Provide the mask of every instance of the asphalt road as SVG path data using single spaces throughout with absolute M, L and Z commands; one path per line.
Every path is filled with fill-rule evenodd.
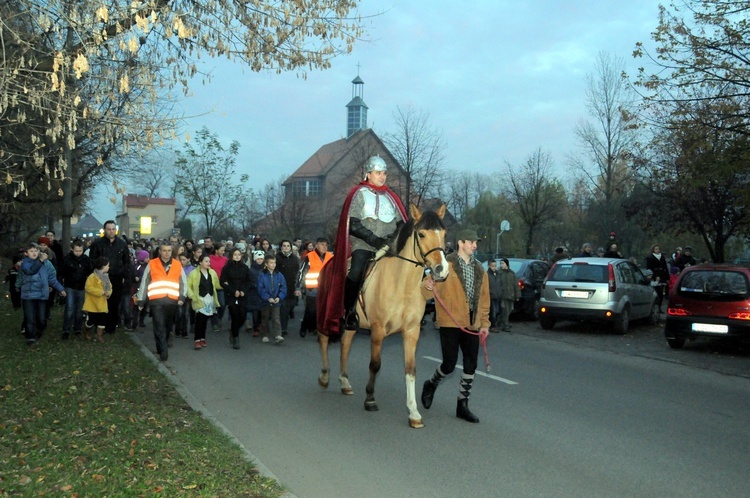
M 456 372 L 439 387 L 431 410 L 420 409 L 426 428 L 408 428 L 400 335 L 387 339 L 383 349 L 383 366 L 375 390 L 380 412 L 365 412 L 363 406 L 369 356 L 369 336 L 357 335 L 350 360 L 354 396 L 341 395 L 334 374 L 328 391 L 318 387 L 319 351 L 314 337 L 299 338 L 296 319 L 284 345 L 264 344 L 243 332 L 241 351 L 231 350 L 227 335 L 208 332 L 208 348 L 194 352 L 191 341 L 177 340 L 166 365 L 203 405 L 271 470 L 290 491 L 300 497 L 614 496 L 745 497 L 750 479 L 750 352 L 698 343 L 676 352 L 669 349 L 658 327 L 634 326 L 626 336 L 615 336 L 595 325 L 564 323 L 544 332 L 536 323 L 516 322 L 512 334 L 492 334 L 490 339 L 491 372 L 476 379 L 470 405 L 482 422 L 472 425 L 454 417 L 458 380 Z M 429 323 L 423 330 L 418 350 L 418 385 L 432 373 L 440 356 L 438 334 Z M 332 346 L 332 360 L 338 357 L 338 346 Z M 149 333 L 142 338 L 150 345 Z

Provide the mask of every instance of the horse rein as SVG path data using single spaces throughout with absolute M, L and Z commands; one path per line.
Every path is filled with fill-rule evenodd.
M 475 332 L 459 325 L 455 317 L 445 305 L 434 286 L 432 290 L 435 299 L 445 311 L 449 317 L 454 323 L 458 329 L 467 334 L 479 336 L 480 344 L 482 345 L 485 362 L 486 370 L 488 373 L 491 369 L 491 367 L 488 354 L 487 343 L 488 334 L 483 336 L 480 332 Z

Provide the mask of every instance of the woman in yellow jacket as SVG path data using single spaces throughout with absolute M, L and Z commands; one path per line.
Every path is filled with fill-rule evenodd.
M 191 301 L 192 308 L 195 312 L 195 321 L 194 348 L 197 350 L 207 346 L 205 338 L 207 325 L 208 321 L 212 315 L 216 314 L 219 305 L 218 296 L 218 290 L 223 289 L 220 285 L 218 276 L 214 270 L 210 268 L 211 264 L 210 256 L 207 254 L 200 255 L 198 267 L 188 275 L 187 296 Z
M 105 257 L 99 257 L 92 262 L 94 270 L 88 277 L 85 284 L 85 294 L 83 307 L 83 311 L 87 313 L 88 317 L 85 329 L 85 338 L 90 339 L 88 332 L 90 327 L 96 327 L 97 331 L 97 338 L 98 342 L 103 342 L 103 335 L 105 328 L 108 311 L 108 307 L 107 300 L 112 293 L 112 288 L 108 274 L 109 268 L 109 260 Z

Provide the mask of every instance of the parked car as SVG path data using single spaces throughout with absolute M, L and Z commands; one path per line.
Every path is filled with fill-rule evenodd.
M 665 328 L 665 338 L 671 348 L 678 349 L 684 346 L 686 339 L 706 338 L 717 339 L 750 339 L 750 269 L 746 267 L 718 265 L 698 265 L 688 267 L 681 273 L 676 284 L 670 291 Z
M 544 279 L 549 271 L 550 266 L 547 262 L 534 259 L 508 258 L 510 268 L 516 275 L 521 292 L 521 298 L 514 304 L 514 313 L 521 313 L 527 318 L 534 321 L 539 318 L 539 301 L 541 289 Z M 484 262 L 483 267 L 487 270 L 488 266 L 488 262 Z M 501 258 L 496 259 L 499 268 Z
M 637 266 L 628 260 L 592 257 L 561 260 L 554 264 L 542 286 L 540 305 L 540 326 L 545 329 L 552 329 L 558 320 L 587 320 L 611 323 L 616 333 L 623 334 L 627 332 L 631 320 L 646 319 L 654 324 L 658 322 L 659 308 L 655 305 L 656 293 L 648 280 Z

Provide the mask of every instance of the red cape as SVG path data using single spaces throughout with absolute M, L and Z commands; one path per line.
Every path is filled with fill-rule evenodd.
M 374 186 L 365 180 L 353 188 L 347 196 L 340 215 L 337 234 L 335 242 L 333 259 L 323 269 L 319 281 L 319 289 L 316 303 L 318 331 L 328 336 L 341 334 L 340 323 L 344 313 L 344 293 L 345 281 L 347 274 L 348 260 L 350 256 L 349 237 L 349 213 L 353 197 L 361 188 L 368 188 L 380 192 L 384 192 L 393 202 L 405 222 L 409 218 L 398 196 L 388 186 L 378 187 Z

